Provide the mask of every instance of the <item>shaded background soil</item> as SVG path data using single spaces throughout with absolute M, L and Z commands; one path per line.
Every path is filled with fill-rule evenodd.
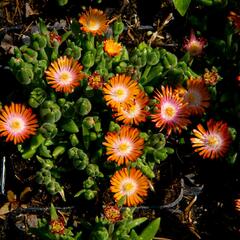
M 139 208 L 135 214 L 148 217 L 161 216 L 161 232 L 158 237 L 165 237 L 174 240 L 184 240 L 203 239 L 210 240 L 225 239 L 234 240 L 240 239 L 240 212 L 236 211 L 233 204 L 234 199 L 240 198 L 240 181 L 239 177 L 240 167 L 238 163 L 233 166 L 223 162 L 197 160 L 183 152 L 179 152 L 161 164 L 161 171 L 159 182 L 152 197 L 145 205 L 149 207 L 144 209 Z M 7 33 L 10 37 L 8 46 L 0 46 L 0 71 L 1 81 L 6 81 L 5 86 L 0 88 L 0 101 L 4 102 L 9 98 L 13 99 L 13 95 L 17 96 L 18 91 L 21 87 L 6 66 L 10 56 L 11 46 L 22 43 L 22 36 L 28 33 L 40 16 L 52 25 L 63 20 L 67 23 L 73 18 L 77 17 L 83 6 L 90 6 L 105 9 L 112 15 L 121 13 L 126 23 L 133 27 L 136 19 L 142 25 L 153 27 L 157 19 L 164 20 L 174 10 L 168 1 L 142 0 L 132 1 L 124 7 L 124 1 L 103 0 L 100 4 L 93 1 L 84 0 L 80 1 L 70 0 L 67 7 L 58 7 L 55 1 L 41 0 L 32 0 L 28 1 L 18 0 L 5 0 L 0 3 L 0 41 L 2 42 Z M 29 208 L 29 212 L 14 211 L 7 216 L 6 220 L 0 220 L 0 239 L 7 240 L 36 239 L 26 234 L 27 230 L 18 226 L 17 221 L 22 226 L 28 226 L 25 222 L 29 215 L 44 216 L 49 212 L 45 209 L 51 201 L 60 207 L 66 207 L 59 197 L 53 197 L 46 193 L 45 189 L 36 184 L 34 175 L 38 168 L 37 164 L 21 160 L 13 147 L 6 146 L 0 142 L 1 153 L 7 156 L 7 171 L 5 193 L 0 196 L 0 205 L 6 202 L 6 191 L 11 190 L 19 197 L 22 191 L 27 187 L 31 189 L 22 203 L 18 202 L 20 208 L 23 203 Z M 86 215 L 94 217 L 96 213 L 101 211 L 101 199 L 96 202 L 84 202 L 84 208 L 80 207 L 77 200 L 70 197 L 78 190 L 71 187 L 77 179 L 77 174 L 71 178 L 66 178 L 65 189 L 69 189 L 67 207 L 74 207 L 69 212 L 70 219 L 79 214 L 83 219 Z M 174 39 L 182 40 L 186 33 L 182 31 L 185 27 L 190 28 L 179 15 L 175 14 L 175 23 L 177 22 L 178 27 L 173 23 L 168 26 L 163 33 L 165 40 L 165 44 L 174 43 L 169 47 L 172 52 L 176 51 Z M 130 47 L 144 39 L 146 31 L 136 31 L 134 31 L 136 39 L 130 39 L 126 32 L 123 39 Z M 171 207 L 158 207 L 173 203 L 177 199 L 179 200 Z M 218 34 L 219 28 L 213 25 L 212 30 Z M 178 199 L 181 189 L 184 196 Z M 180 180 L 184 180 L 185 185 L 181 187 Z M 32 207 L 42 208 L 42 210 L 33 210 Z M 26 218 L 20 219 L 21 214 Z M 16 90 L 12 91 L 13 85 Z M 239 124 L 233 121 L 234 125 Z M 95 203 L 95 208 L 91 207 Z M 191 204 L 191 208 L 187 209 Z

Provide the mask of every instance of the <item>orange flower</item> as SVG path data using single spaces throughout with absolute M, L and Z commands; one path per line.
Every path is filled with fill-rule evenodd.
M 116 202 L 118 202 L 120 199 L 125 198 L 124 203 L 125 205 L 130 206 L 135 206 L 142 203 L 143 201 L 142 197 L 147 196 L 147 191 L 149 187 L 149 185 L 147 177 L 143 175 L 141 171 L 134 168 L 131 168 L 129 171 L 127 168 L 123 168 L 115 173 L 112 177 L 110 181 L 111 185 L 110 188 L 111 192 L 115 193 L 114 196 Z
M 234 25 L 236 29 L 236 30 L 240 30 L 240 15 L 239 15 L 232 11 L 230 11 L 228 18 Z
M 215 158 L 223 157 L 227 152 L 229 148 L 231 141 L 231 136 L 227 124 L 220 121 L 215 122 L 212 118 L 207 122 L 207 126 L 208 128 L 206 131 L 201 124 L 198 124 L 196 129 L 193 130 L 193 135 L 196 137 L 191 138 L 192 147 L 195 148 L 194 152 L 198 152 L 200 156 L 204 158 L 217 159 Z
M 108 105 L 114 109 L 118 109 L 120 107 L 124 107 L 129 104 L 130 104 L 132 100 L 140 91 L 137 81 L 133 80 L 128 76 L 122 75 L 117 74 L 117 75 L 113 77 L 105 84 L 103 88 L 104 98 Z
M 62 37 L 55 32 L 50 32 L 49 35 L 50 41 L 52 45 L 54 41 L 56 41 L 60 44 L 62 41 Z
M 10 107 L 6 106 L 5 106 L 1 109 L 0 114 L 0 136 L 6 136 L 6 141 L 13 141 L 15 145 L 16 144 L 24 142 L 24 140 L 30 137 L 30 135 L 35 135 L 38 126 L 37 122 L 36 115 L 32 113 L 32 109 L 30 108 L 25 107 L 24 105 L 20 104 L 11 103 Z
M 199 115 L 204 115 L 202 114 L 206 111 L 204 110 L 209 107 L 210 103 L 209 104 L 210 99 L 210 95 L 206 86 L 203 80 L 201 79 L 196 79 L 190 78 L 187 82 L 187 90 L 183 97 L 184 99 L 188 104 L 188 106 L 187 107 L 190 113 L 190 114 Z
M 45 71 L 48 82 L 57 92 L 72 93 L 76 87 L 80 85 L 80 81 L 83 79 L 84 75 L 81 71 L 83 67 L 75 60 L 72 58 L 69 59 L 65 56 L 59 58 L 55 61 L 51 63 L 51 66 L 49 66 L 47 71 Z
M 96 9 L 92 9 L 90 6 L 89 10 L 80 16 L 79 23 L 83 25 L 81 28 L 81 30 L 85 32 L 89 32 L 93 34 L 94 35 L 102 35 L 107 29 L 108 25 L 108 21 L 106 16 L 103 12 L 103 11 Z
M 194 31 L 191 31 L 190 38 L 191 39 L 185 39 L 185 42 L 183 47 L 188 51 L 191 56 L 197 56 L 201 54 L 203 50 L 203 49 L 206 45 L 207 41 L 203 38 L 197 38 L 195 35 Z
M 88 77 L 88 85 L 94 89 L 102 89 L 104 81 L 103 77 L 97 72 L 94 72 L 93 74 Z
M 115 116 L 118 121 L 122 121 L 125 124 L 131 124 L 139 125 L 139 123 L 147 121 L 146 120 L 146 118 L 149 114 L 147 110 L 145 109 L 149 101 L 149 99 L 145 92 L 141 91 L 131 102 L 129 105 L 129 106 L 119 108 L 117 113 L 113 115 Z
M 221 79 L 220 75 L 218 73 L 217 69 L 214 67 L 213 66 L 210 72 L 208 69 L 205 69 L 205 73 L 203 75 L 203 81 L 204 81 L 206 85 L 213 86 L 215 86 Z
M 109 222 L 114 223 L 118 222 L 122 220 L 122 215 L 118 206 L 116 205 L 108 205 L 103 208 L 105 218 L 109 221 Z
M 240 199 L 238 198 L 236 199 L 234 199 L 234 207 L 236 211 L 240 212 Z
M 122 48 L 121 44 L 116 42 L 112 39 L 108 39 L 104 41 L 104 50 L 108 55 L 112 57 L 115 56 L 119 55 L 122 49 Z
M 187 91 L 184 87 L 180 85 L 179 87 L 178 85 L 176 89 L 174 89 L 174 95 L 175 95 L 179 98 L 183 98 L 184 96 L 187 92 Z
M 50 229 L 51 233 L 56 234 L 64 234 L 65 230 L 65 223 L 63 219 L 61 218 L 57 218 L 59 219 L 53 220 L 50 222 Z
M 122 126 L 119 132 L 108 132 L 103 143 L 106 147 L 107 148 L 106 153 L 108 156 L 108 160 L 117 162 L 118 166 L 124 163 L 128 164 L 129 161 L 133 162 L 137 160 L 137 158 L 141 156 L 143 150 L 144 144 L 144 139 L 139 136 L 140 132 L 138 129 L 130 127 L 131 126 Z
M 155 109 L 155 113 L 151 114 L 152 120 L 154 122 L 156 122 L 156 127 L 161 129 L 160 130 L 161 132 L 164 128 L 165 129 L 167 130 L 167 134 L 170 135 L 172 131 L 177 131 L 180 133 L 182 129 L 186 127 L 190 122 L 188 118 L 189 114 L 188 110 L 187 109 L 187 103 L 184 103 L 182 98 L 175 94 L 174 93 L 171 87 L 166 86 L 166 87 L 162 86 L 162 93 L 160 93 L 157 89 L 155 98 L 159 103 L 156 104 Z

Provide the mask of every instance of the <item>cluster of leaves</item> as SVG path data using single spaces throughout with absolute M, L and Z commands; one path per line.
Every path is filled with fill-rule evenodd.
M 65 221 L 61 215 L 57 213 L 56 209 L 53 204 L 51 204 L 50 211 L 50 219 L 44 218 L 39 219 L 37 228 L 32 228 L 31 231 L 42 239 L 55 240 L 79 240 L 83 239 L 100 240 L 120 240 L 118 239 L 127 240 L 151 240 L 156 234 L 159 228 L 160 224 L 160 218 L 156 218 L 143 228 L 139 235 L 135 229 L 142 224 L 147 221 L 147 217 L 133 218 L 134 209 L 127 208 L 123 211 L 120 222 L 112 222 L 104 217 L 96 217 L 94 225 L 89 222 L 85 221 L 85 226 L 92 229 L 88 237 L 83 231 L 74 234 L 71 227 L 65 228 Z
M 65 55 L 81 62 L 84 67 L 84 73 L 90 75 L 95 72 L 99 73 L 103 79 L 108 79 L 118 73 L 132 74 L 132 79 L 139 79 L 139 83 L 149 94 L 153 93 L 155 85 L 159 86 L 161 76 L 163 82 L 171 79 L 176 82 L 186 81 L 189 77 L 197 75 L 183 62 L 178 62 L 177 57 L 173 54 L 164 49 L 154 49 L 143 42 L 129 53 L 124 46 L 120 55 L 111 58 L 103 51 L 103 42 L 100 38 L 97 42 L 92 36 L 81 33 L 79 24 L 74 22 L 71 30 L 61 36 L 56 32 L 52 33 L 48 31 L 42 19 L 39 24 L 40 32 L 32 34 L 30 44 L 15 48 L 15 56 L 11 58 L 9 64 L 17 79 L 24 86 L 22 90 L 27 102 L 38 113 L 40 126 L 36 135 L 23 143 L 17 145 L 23 159 L 37 159 L 41 166 L 41 170 L 37 172 L 36 179 L 39 184 L 44 184 L 49 192 L 54 195 L 59 192 L 64 199 L 64 193 L 61 184 L 61 174 L 75 169 L 82 172 L 82 183 L 83 189 L 75 195 L 83 194 L 86 199 L 93 199 L 97 194 L 99 178 L 104 178 L 102 166 L 104 150 L 102 144 L 106 131 L 116 131 L 120 130 L 120 125 L 113 120 L 111 111 L 107 108 L 102 96 L 101 89 L 95 89 L 88 85 L 88 79 L 83 79 L 80 88 L 72 94 L 62 94 L 56 93 L 46 84 L 45 73 L 49 64 L 60 56 Z M 137 162 L 137 166 L 150 178 L 155 178 L 154 170 L 155 165 L 166 159 L 168 155 L 174 153 L 173 149 L 165 146 L 166 142 L 164 134 L 149 130 L 145 132 L 146 145 L 145 152 Z M 123 30 L 123 25 L 120 20 L 113 23 L 113 36 L 116 40 Z M 61 42 L 59 42 L 57 37 L 61 37 Z M 52 35 L 56 38 L 51 39 Z
M 186 45 L 187 53 L 182 58 L 162 47 L 154 48 L 144 42 L 130 50 L 119 43 L 119 36 L 124 32 L 124 23 L 119 19 L 115 20 L 109 27 L 108 32 L 104 34 L 93 34 L 83 31 L 79 22 L 75 19 L 66 32 L 48 30 L 43 20 L 39 20 L 39 31 L 32 34 L 29 43 L 15 48 L 14 55 L 10 60 L 9 65 L 17 80 L 21 85 L 22 98 L 33 110 L 37 117 L 39 126 L 34 136 L 17 144 L 18 150 L 24 160 L 36 160 L 41 167 L 36 174 L 36 180 L 39 184 L 44 185 L 50 194 L 54 195 L 59 194 L 66 201 L 64 190 L 65 176 L 73 174 L 78 176 L 77 185 L 78 191 L 74 197 L 83 197 L 87 200 L 101 199 L 103 194 L 109 190 L 109 180 L 114 172 L 120 169 L 122 162 L 127 164 L 128 169 L 133 168 L 139 169 L 149 179 L 155 181 L 157 171 L 160 167 L 161 162 L 167 159 L 170 154 L 174 154 L 174 145 L 170 143 L 173 138 L 175 143 L 182 143 L 178 133 L 187 130 L 189 143 L 191 130 L 187 129 L 190 124 L 190 119 L 199 124 L 207 122 L 209 132 L 199 125 L 197 130 L 193 131 L 195 135 L 192 141 L 196 147 L 202 147 L 199 151 L 203 157 L 210 158 L 224 157 L 229 149 L 230 154 L 226 157 L 229 162 L 234 163 L 237 158 L 237 154 L 230 144 L 230 137 L 234 140 L 237 132 L 221 122 L 220 113 L 215 119 L 220 121 L 215 124 L 208 119 L 213 118 L 213 114 L 205 114 L 208 103 L 200 107 L 201 111 L 194 110 L 201 118 L 190 116 L 178 125 L 174 122 L 168 125 L 166 117 L 171 117 L 173 108 L 169 110 L 169 115 L 161 115 L 161 107 L 162 101 L 175 100 L 177 110 L 188 104 L 182 101 L 183 96 L 188 89 L 192 79 L 205 81 L 204 90 L 200 89 L 199 93 L 208 91 L 206 102 L 211 98 L 213 102 L 212 111 L 218 111 L 229 99 L 229 95 L 220 89 L 218 83 L 221 78 L 218 72 L 224 73 L 223 66 L 220 62 L 222 56 L 231 61 L 235 76 L 239 70 L 239 58 L 234 51 L 240 46 L 235 38 L 239 36 L 235 26 L 237 17 L 233 14 L 230 18 L 226 18 L 225 34 L 223 38 L 209 38 L 208 45 L 213 47 L 221 55 L 217 58 L 214 54 L 198 58 L 206 44 L 193 34 Z M 124 105 L 114 106 L 106 96 L 111 81 L 120 75 L 123 79 L 128 75 L 137 86 L 139 95 L 148 100 L 141 110 L 148 113 L 140 120 L 130 120 L 122 118 L 120 110 L 124 109 Z M 131 211 L 130 216 L 112 225 L 104 218 L 97 218 L 93 230 L 90 235 L 92 239 L 152 239 L 159 227 L 159 219 L 155 220 L 139 235 L 133 228 L 144 222 L 147 218 L 133 219 Z M 144 149 L 136 149 L 142 153 L 133 160 L 117 156 L 116 150 L 111 150 L 114 140 L 108 139 L 121 138 L 123 125 L 128 125 L 129 129 L 135 133 L 136 126 L 140 129 L 138 137 L 144 140 Z M 57 64 L 68 60 L 79 64 L 75 73 L 81 78 L 76 88 L 65 88 L 51 82 L 52 78 L 57 78 L 53 73 L 57 68 Z M 82 233 L 74 235 L 71 228 L 58 235 L 53 232 L 47 220 L 43 219 L 39 226 L 40 232 L 50 239 L 78 239 Z M 205 34 L 208 29 L 204 29 L 210 19 L 204 18 L 204 23 L 197 21 L 195 15 L 187 16 L 192 26 Z M 181 1 L 174 0 L 173 4 L 179 13 L 184 17 L 190 7 L 191 0 Z M 227 5 L 227 1 L 210 1 L 199 0 L 197 4 L 204 6 L 218 7 L 221 2 L 221 9 Z M 230 109 L 220 111 L 233 113 L 239 106 L 237 104 Z M 118 202 L 119 197 L 114 198 L 119 205 L 124 204 L 125 197 Z M 53 206 L 53 221 L 58 220 Z M 204 137 L 212 134 L 209 144 Z M 131 100 L 135 104 L 137 100 L 136 93 Z M 156 122 L 155 127 L 151 118 L 155 114 Z M 109 38 L 111 42 L 108 50 L 107 43 Z M 162 86 L 163 92 L 158 91 Z M 204 67 L 211 68 L 204 71 Z M 174 90 L 169 88 L 164 86 L 171 86 Z M 7 119 L 1 117 L 2 122 Z M 168 137 L 173 132 L 172 138 Z

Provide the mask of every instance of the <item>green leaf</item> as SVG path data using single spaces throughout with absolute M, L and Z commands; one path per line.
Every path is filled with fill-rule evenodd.
M 173 3 L 176 9 L 180 14 L 182 16 L 184 16 L 191 2 L 191 0 L 173 0 Z
M 140 239 L 145 240 L 152 240 L 157 233 L 159 229 L 160 225 L 160 218 L 157 218 L 152 221 L 145 227 L 140 235 Z
M 132 220 L 128 223 L 128 228 L 130 229 L 134 228 L 139 225 L 146 221 L 148 219 L 145 217 L 139 217 L 141 218 L 137 218 Z

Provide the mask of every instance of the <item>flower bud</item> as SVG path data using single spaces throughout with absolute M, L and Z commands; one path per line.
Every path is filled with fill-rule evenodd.
M 86 174 L 87 172 L 88 176 L 94 177 L 98 176 L 100 172 L 99 169 L 98 165 L 94 164 L 89 164 L 86 169 Z
M 46 188 L 51 195 L 54 195 L 58 193 L 56 190 L 56 183 L 57 183 L 55 179 L 52 179 L 51 181 L 46 184 Z
M 83 56 L 82 60 L 81 61 L 84 67 L 89 68 L 91 68 L 94 64 L 94 55 L 92 51 L 87 51 Z
M 113 23 L 113 27 L 111 28 L 113 28 L 113 32 L 114 36 L 119 36 L 124 30 L 124 25 L 122 21 L 120 20 L 118 20 Z
M 82 123 L 84 126 L 85 127 L 88 129 L 90 129 L 94 127 L 95 123 L 95 121 L 93 117 L 92 116 L 88 116 L 83 119 L 83 123 Z
M 40 47 L 38 41 L 33 41 L 32 44 L 32 48 L 37 51 L 41 50 L 40 49 Z
M 89 159 L 86 153 L 82 150 L 78 148 L 74 147 L 73 147 L 68 150 L 68 157 L 73 160 L 73 164 L 76 169 L 81 170 L 85 169 L 89 162 Z
M 168 153 L 167 155 L 165 148 L 161 149 L 159 149 L 158 151 L 158 149 L 153 152 L 153 154 L 154 160 L 158 163 L 159 163 L 164 160 L 168 157 Z
M 161 133 L 156 133 L 158 134 L 153 134 L 150 138 L 150 143 L 149 141 L 150 146 L 154 147 L 155 148 L 163 148 L 165 146 L 166 142 L 166 140 L 163 134 Z
M 44 122 L 40 128 L 39 127 L 39 131 L 45 138 L 49 138 L 51 139 L 55 137 L 58 131 L 58 130 L 55 124 L 53 123 L 45 122 L 45 124 Z
M 147 58 L 147 64 L 152 66 L 157 64 L 159 62 L 160 54 L 158 50 L 156 49 L 151 50 L 149 53 L 148 51 Z
M 20 68 L 24 62 L 22 59 L 22 58 L 11 57 L 9 63 L 10 68 L 12 68 L 14 70 Z
M 43 119 L 44 121 L 52 123 L 59 121 L 61 117 L 61 113 L 60 108 L 56 103 L 50 100 L 45 100 L 41 106 L 40 111 L 40 115 Z
M 38 42 L 39 49 L 40 48 L 45 48 L 47 44 L 47 40 L 45 36 L 40 34 L 41 33 L 33 33 L 31 37 L 32 37 L 32 40 Z M 36 50 L 38 50 L 37 48 Z
M 44 169 L 42 169 L 39 171 L 37 171 L 36 176 L 36 180 L 38 184 L 43 184 L 45 181 L 45 179 L 50 179 L 51 177 L 51 172 L 49 170 L 42 168 Z
M 40 106 L 45 100 L 47 97 L 47 93 L 41 88 L 36 88 L 31 91 L 30 96 L 28 102 L 31 107 L 36 108 Z
M 28 67 L 22 67 L 17 71 L 16 76 L 17 79 L 21 84 L 26 85 L 30 84 L 34 77 L 34 74 L 32 68 Z
M 111 121 L 109 125 L 109 131 L 111 132 L 115 131 L 119 131 L 120 129 L 120 125 L 116 123 L 113 121 Z
M 90 100 L 86 98 L 82 98 L 82 97 L 78 99 L 76 103 L 77 109 L 77 110 L 81 116 L 84 116 L 88 114 L 91 110 L 92 106 L 90 101 L 88 101 Z
M 93 185 L 94 187 L 95 182 L 92 177 L 88 177 L 83 183 L 83 188 L 88 189 L 90 189 Z
M 95 198 L 97 191 L 87 190 L 85 192 L 84 190 L 84 194 L 83 192 L 85 198 L 88 200 L 91 200 Z

